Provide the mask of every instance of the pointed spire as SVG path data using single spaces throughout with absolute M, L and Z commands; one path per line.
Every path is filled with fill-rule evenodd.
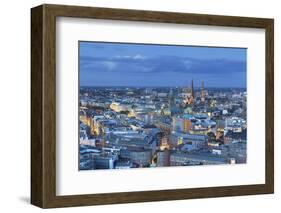
M 202 81 L 201 92 L 201 101 L 204 102 L 205 101 L 205 97 L 204 86 L 204 81 Z
M 194 93 L 194 87 L 193 80 L 192 78 L 191 87 L 191 95 L 193 99 L 195 98 Z

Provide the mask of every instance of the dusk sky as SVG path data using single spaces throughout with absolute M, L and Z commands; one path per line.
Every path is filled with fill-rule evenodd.
M 204 47 L 187 46 L 134 44 L 122 43 L 88 42 L 79 42 L 80 48 L 79 52 L 80 68 L 80 86 L 140 86 L 155 87 L 160 86 L 183 87 L 189 87 L 192 79 L 194 80 L 194 86 L 198 88 L 203 80 L 206 87 L 235 87 L 246 88 L 246 54 L 247 50 L 243 48 L 226 48 Z

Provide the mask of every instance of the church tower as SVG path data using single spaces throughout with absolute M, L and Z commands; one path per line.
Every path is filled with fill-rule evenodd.
M 204 85 L 204 81 L 202 81 L 201 90 L 201 102 L 205 102 L 205 98 Z
M 192 78 L 191 87 L 191 96 L 194 101 L 195 98 L 194 91 L 194 87 L 193 80 Z

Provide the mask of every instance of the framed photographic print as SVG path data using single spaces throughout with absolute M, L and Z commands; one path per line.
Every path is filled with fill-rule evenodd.
M 42 5 L 31 9 L 31 97 L 32 114 L 31 121 L 31 203 L 42 208 L 170 200 L 274 193 L 274 46 L 273 19 L 194 14 L 56 5 Z

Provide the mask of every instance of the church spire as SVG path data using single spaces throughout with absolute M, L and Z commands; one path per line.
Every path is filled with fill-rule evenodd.
M 205 102 L 205 98 L 204 85 L 204 81 L 202 81 L 201 92 L 201 102 Z
M 192 78 L 191 87 L 191 96 L 194 100 L 195 99 L 194 92 L 194 87 L 193 80 Z

